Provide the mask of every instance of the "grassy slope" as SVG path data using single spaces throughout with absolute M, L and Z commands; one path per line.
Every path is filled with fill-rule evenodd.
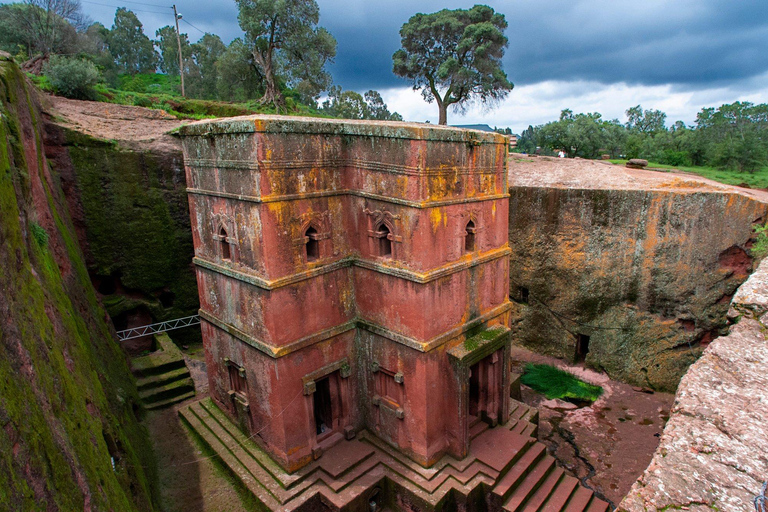
M 180 95 L 179 77 L 171 77 L 161 74 L 140 74 L 135 76 L 121 75 L 119 88 L 110 88 L 103 84 L 96 86 L 97 101 L 164 110 L 180 119 L 197 119 L 257 114 L 276 114 L 274 107 L 260 105 L 257 100 L 239 103 L 185 98 Z M 317 117 L 325 117 L 315 109 L 297 102 L 292 97 L 286 97 L 286 103 L 288 115 L 295 115 Z M 47 92 L 52 92 L 52 86 L 45 76 L 30 75 L 28 76 L 38 87 Z
M 739 185 L 746 184 L 753 188 L 764 188 L 768 187 L 768 166 L 754 173 L 723 170 L 711 167 L 699 166 L 672 166 L 653 162 L 649 162 L 648 168 L 653 168 L 653 170 L 664 170 L 688 172 L 694 174 L 722 183 L 732 185 Z M 627 160 L 615 160 L 608 160 L 613 163 L 622 165 L 626 164 Z
M 0 506 L 0 510 L 152 510 L 157 502 L 152 452 L 145 432 L 133 415 L 132 406 L 139 398 L 124 355 L 113 338 L 106 316 L 93 291 L 56 176 L 50 174 L 43 152 L 40 113 L 18 67 L 8 62 L 0 62 L 0 261 L 0 414 Z

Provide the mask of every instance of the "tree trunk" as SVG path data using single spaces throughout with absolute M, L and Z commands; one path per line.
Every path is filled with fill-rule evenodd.
M 444 103 L 440 102 L 438 103 L 439 109 L 439 119 L 438 124 L 441 125 L 447 125 L 447 107 Z
M 270 104 L 274 105 L 277 113 L 280 113 L 280 109 L 285 106 L 285 100 L 277 84 L 274 72 L 272 57 L 272 52 L 268 51 L 265 56 L 254 51 L 253 56 L 258 65 L 262 68 L 266 84 L 265 95 L 261 98 L 260 103 L 264 105 Z

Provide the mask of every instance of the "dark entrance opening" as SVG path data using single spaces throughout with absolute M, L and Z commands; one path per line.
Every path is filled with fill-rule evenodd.
M 225 229 L 222 227 L 219 232 L 221 251 L 221 256 L 223 260 L 229 261 L 231 258 L 231 250 L 230 245 L 228 239 L 228 235 Z
M 480 372 L 479 366 L 480 362 L 471 367 L 470 371 L 469 386 L 469 415 L 476 418 L 480 413 L 479 409 L 480 397 L 480 380 L 479 376 Z
M 313 227 L 309 227 L 306 231 L 305 236 L 308 239 L 306 243 L 306 251 L 307 261 L 315 261 L 319 258 L 320 254 L 319 247 L 319 243 L 316 229 Z
M 576 355 L 576 362 L 584 362 L 589 351 L 590 336 L 582 334 L 577 334 Z
M 376 234 L 379 240 L 379 256 L 387 258 L 391 258 L 392 254 L 392 246 L 391 241 L 389 237 L 390 231 L 386 225 L 382 224 L 377 230 Z
M 465 252 L 473 252 L 475 249 L 475 236 L 476 230 L 474 222 L 471 219 L 467 224 L 465 230 Z
M 316 434 L 320 435 L 333 429 L 333 422 L 330 379 L 327 377 L 315 382 L 316 390 L 313 396 L 314 414 L 315 418 Z

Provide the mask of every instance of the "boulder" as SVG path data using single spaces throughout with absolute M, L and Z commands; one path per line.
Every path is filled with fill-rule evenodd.
M 627 168 L 638 169 L 642 169 L 648 166 L 648 161 L 644 159 L 631 159 L 627 161 L 626 166 Z

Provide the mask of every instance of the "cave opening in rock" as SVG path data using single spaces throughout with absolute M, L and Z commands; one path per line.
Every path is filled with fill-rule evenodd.
M 583 334 L 577 334 L 576 354 L 575 361 L 578 362 L 585 362 L 587 354 L 589 353 L 590 347 L 590 336 Z

